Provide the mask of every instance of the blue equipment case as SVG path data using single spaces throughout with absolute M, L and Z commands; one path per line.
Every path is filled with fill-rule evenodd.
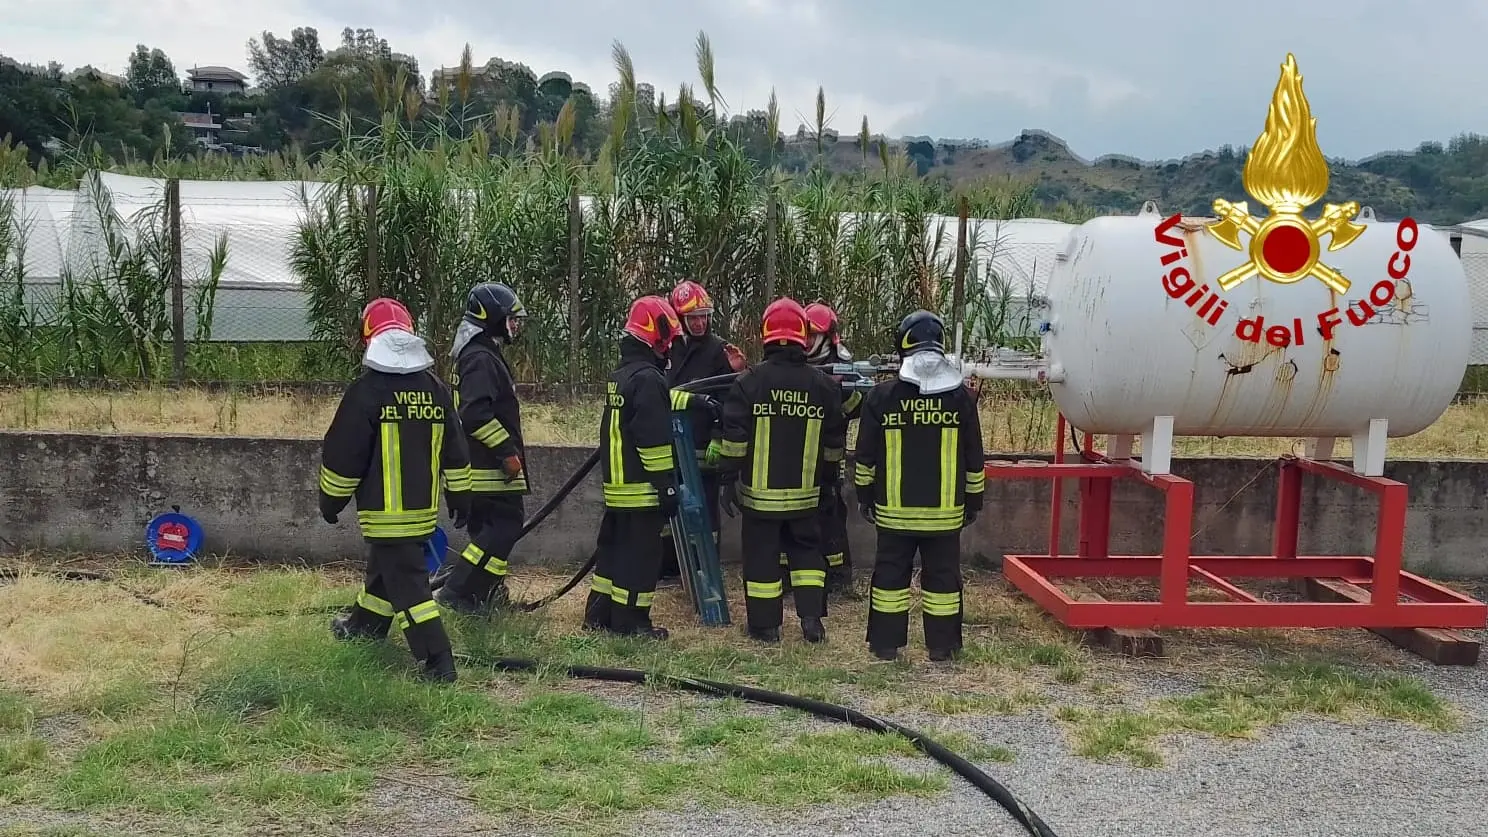
M 729 626 L 731 622 L 720 560 L 702 487 L 702 474 L 696 456 L 689 417 L 685 411 L 674 411 L 671 417 L 674 440 L 674 451 L 679 477 L 679 511 L 670 523 L 683 583 L 703 624 L 710 627 Z

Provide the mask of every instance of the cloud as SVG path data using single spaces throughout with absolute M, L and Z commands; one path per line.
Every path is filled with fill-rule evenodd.
M 1028 127 L 1054 132 L 1085 157 L 1116 153 L 1161 160 L 1227 144 L 1249 144 L 1260 130 L 1280 63 L 1288 51 L 1296 52 L 1326 154 L 1353 158 L 1471 131 L 1488 133 L 1488 92 L 1481 87 L 1478 35 L 1488 23 L 1483 3 L 1436 13 L 1382 0 L 1360 0 L 1341 14 L 1335 6 L 1282 0 L 1183 6 L 1150 0 L 1002 4 L 971 0 L 909 5 L 899 0 L 574 0 L 545 3 L 446 0 L 437 4 L 385 0 L 265 0 L 244 11 L 204 0 L 162 0 L 146 4 L 111 0 L 8 0 L 1 53 L 36 64 L 51 60 L 121 72 L 135 42 L 163 48 L 183 71 L 194 64 L 227 64 L 247 71 L 245 41 L 266 28 L 282 36 L 296 26 L 315 26 L 326 46 L 335 46 L 343 27 L 373 27 L 399 51 L 416 55 L 424 72 L 455 64 L 466 41 L 480 63 L 495 55 L 525 63 L 538 73 L 562 69 L 602 93 L 615 78 L 609 50 L 616 39 L 629 49 L 640 77 L 674 99 L 679 83 L 699 84 L 693 51 L 699 28 L 712 37 L 721 92 L 734 111 L 763 108 L 773 87 L 781 100 L 783 130 L 812 121 L 816 91 L 822 86 L 837 130 L 855 133 L 865 113 L 874 132 L 1003 140 Z

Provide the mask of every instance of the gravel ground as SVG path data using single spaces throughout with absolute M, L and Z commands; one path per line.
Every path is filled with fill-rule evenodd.
M 1108 837 L 1131 834 L 1146 837 L 1395 837 L 1406 835 L 1469 837 L 1488 834 L 1481 815 L 1488 801 L 1488 668 L 1439 668 L 1401 653 L 1401 671 L 1423 680 L 1439 696 L 1455 704 L 1464 714 L 1464 729 L 1442 734 L 1403 723 L 1384 721 L 1351 724 L 1319 719 L 1300 719 L 1262 731 L 1256 740 L 1228 742 L 1204 736 L 1180 736 L 1164 742 L 1164 767 L 1140 768 L 1095 762 L 1074 755 L 1055 721 L 1042 711 L 1011 717 L 957 716 L 938 724 L 1014 750 L 1014 763 L 979 765 L 1034 811 L 1061 837 Z M 1006 812 L 965 782 L 956 779 L 949 793 L 933 799 L 894 799 L 856 807 L 833 806 L 790 816 L 694 811 L 652 818 L 644 832 L 650 837 L 803 837 L 848 837 L 973 835 L 999 837 L 1027 834 Z M 1179 678 L 1159 678 L 1136 684 L 1145 697 L 1189 691 Z M 904 717 L 906 725 L 930 727 L 928 719 Z

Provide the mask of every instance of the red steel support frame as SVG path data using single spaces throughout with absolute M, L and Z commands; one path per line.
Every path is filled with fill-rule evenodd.
M 1007 555 L 1003 571 L 1011 583 L 1070 628 L 1482 628 L 1488 620 L 1488 605 L 1401 569 L 1408 486 L 1382 477 L 1367 477 L 1334 463 L 1288 456 L 1279 459 L 1278 495 L 1272 556 L 1191 556 L 1194 484 L 1178 476 L 1144 474 L 1135 460 L 1112 461 L 1092 451 L 1088 433 L 1078 462 L 1064 462 L 1065 419 L 1059 416 L 1054 463 L 991 461 L 986 468 L 987 479 L 1051 479 L 1053 483 L 1049 555 Z M 1298 537 L 1304 473 L 1352 485 L 1380 498 L 1373 556 L 1298 556 Z M 1134 480 L 1160 490 L 1165 498 L 1163 548 L 1160 556 L 1113 556 L 1109 554 L 1112 488 L 1116 479 Z M 1338 578 L 1369 589 L 1369 602 L 1276 602 L 1259 599 L 1231 581 L 1247 579 Z M 1055 585 L 1058 578 L 1156 579 L 1158 601 L 1078 601 Z M 1077 555 L 1060 554 L 1060 487 L 1063 478 L 1079 479 L 1079 535 Z M 1229 601 L 1190 601 L 1190 581 L 1205 583 L 1223 593 Z

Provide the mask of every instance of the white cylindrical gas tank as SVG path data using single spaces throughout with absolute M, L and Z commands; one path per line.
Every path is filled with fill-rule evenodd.
M 1176 435 L 1347 437 L 1366 429 L 1371 419 L 1387 419 L 1389 436 L 1411 435 L 1431 425 L 1447 408 L 1465 373 L 1472 334 L 1471 305 L 1464 270 L 1446 235 L 1411 222 L 1377 222 L 1368 211 L 1357 222 L 1365 229 L 1345 247 L 1328 253 L 1329 235 L 1322 235 L 1318 269 L 1287 285 L 1253 274 L 1223 290 L 1218 281 L 1231 270 L 1249 264 L 1252 249 L 1277 269 L 1300 270 L 1311 251 L 1298 229 L 1262 236 L 1262 245 L 1252 248 L 1250 231 L 1239 232 L 1240 251 L 1229 247 L 1196 220 L 1174 224 L 1155 214 L 1094 218 L 1072 230 L 1049 281 L 1049 325 L 1043 341 L 1047 358 L 1064 376 L 1050 387 L 1058 407 L 1078 430 L 1103 434 L 1143 434 L 1154 417 L 1171 415 Z M 1317 277 L 1319 272 L 1334 280 L 1333 288 Z M 1350 284 L 1339 294 L 1338 274 Z

